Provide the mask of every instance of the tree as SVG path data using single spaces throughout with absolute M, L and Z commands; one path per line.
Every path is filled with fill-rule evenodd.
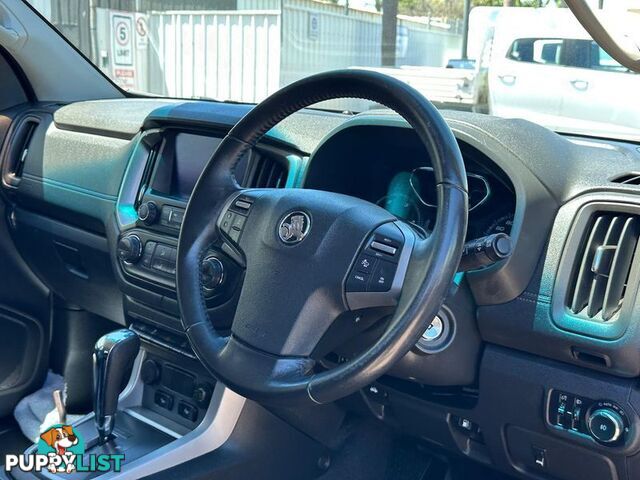
M 424 16 L 441 18 L 458 19 L 463 17 L 463 0 L 399 0 L 399 13 L 414 16 Z M 472 0 L 472 7 L 479 6 L 501 6 L 530 7 L 541 6 L 553 0 Z

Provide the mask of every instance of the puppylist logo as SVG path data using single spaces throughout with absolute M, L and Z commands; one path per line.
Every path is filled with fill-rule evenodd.
M 8 473 L 15 468 L 25 472 L 39 472 L 45 469 L 52 473 L 95 472 L 105 473 L 111 471 L 120 472 L 124 459 L 124 454 L 85 454 L 85 443 L 72 426 L 59 424 L 52 427 L 43 433 L 38 441 L 36 453 L 27 455 L 7 455 L 5 459 L 5 469 Z

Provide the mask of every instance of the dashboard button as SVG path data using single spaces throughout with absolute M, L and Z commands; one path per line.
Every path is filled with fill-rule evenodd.
M 196 420 L 198 415 L 197 408 L 189 404 L 184 402 L 180 402 L 178 406 L 178 414 L 182 417 L 192 422 Z
M 173 396 L 161 391 L 157 391 L 154 396 L 154 400 L 157 405 L 165 409 L 170 410 L 173 408 L 173 404 L 174 400 Z
M 346 290 L 349 292 L 363 292 L 367 291 L 367 286 L 369 279 L 370 275 L 356 271 L 350 273 L 349 277 L 346 284 Z
M 386 261 L 381 260 L 376 267 L 369 286 L 369 291 L 376 292 L 382 292 L 389 291 L 391 287 L 395 273 L 396 265 Z
M 152 241 L 148 241 L 145 245 L 141 264 L 146 268 L 150 268 L 151 266 L 152 259 L 157 243 Z
M 170 260 L 176 257 L 173 257 L 173 253 L 171 247 L 165 245 L 159 244 L 156 248 L 154 256 L 154 259 Z
M 182 209 L 176 208 L 172 208 L 169 217 L 169 223 L 172 225 L 177 227 L 181 226 L 181 224 L 183 220 L 185 211 Z

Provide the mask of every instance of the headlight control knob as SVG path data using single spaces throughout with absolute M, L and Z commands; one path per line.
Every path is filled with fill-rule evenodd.
M 624 431 L 625 425 L 623 418 L 618 412 L 610 408 L 605 407 L 594 410 L 589 416 L 587 420 L 587 426 L 590 433 L 597 441 L 604 443 L 613 443 L 620 439 Z

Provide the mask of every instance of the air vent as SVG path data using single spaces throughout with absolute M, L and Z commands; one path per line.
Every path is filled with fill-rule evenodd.
M 283 188 L 286 184 L 288 169 L 282 162 L 267 156 L 252 152 L 248 160 L 248 165 L 244 177 L 243 186 L 247 188 Z
M 161 142 L 157 142 L 150 147 L 148 153 L 143 173 L 134 204 L 135 209 L 141 204 L 144 195 L 148 187 L 156 160 L 161 146 Z
M 25 162 L 28 156 L 30 144 L 36 130 L 40 121 L 37 117 L 27 117 L 21 121 L 12 135 L 9 145 L 8 157 L 5 161 L 5 165 L 3 175 L 6 184 L 14 187 L 18 185 L 24 169 Z
M 626 174 L 619 175 L 611 179 L 611 182 L 616 183 L 631 185 L 640 185 L 640 173 L 624 173 Z
M 640 216 L 611 212 L 600 212 L 593 215 L 578 252 L 576 267 L 572 279 L 572 294 L 568 298 L 568 306 L 573 313 L 584 318 L 602 321 L 611 321 L 622 307 L 630 271 L 640 232 Z

